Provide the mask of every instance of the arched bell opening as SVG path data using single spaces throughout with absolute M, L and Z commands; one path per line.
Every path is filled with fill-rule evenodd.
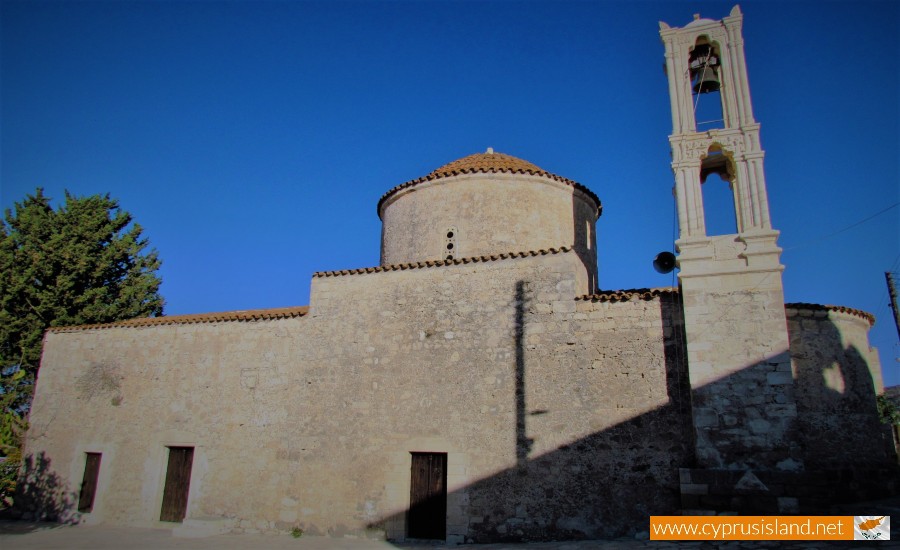
M 698 131 L 703 131 L 725 127 L 721 92 L 721 80 L 720 76 L 721 62 L 720 50 L 717 44 L 709 40 L 706 35 L 699 36 L 689 54 L 689 73 L 693 98 L 695 122 Z
M 700 178 L 703 197 L 705 232 L 707 236 L 734 234 L 738 233 L 737 214 L 734 190 L 735 175 L 734 162 L 730 154 L 722 149 L 717 143 L 710 147 L 706 156 L 701 159 Z

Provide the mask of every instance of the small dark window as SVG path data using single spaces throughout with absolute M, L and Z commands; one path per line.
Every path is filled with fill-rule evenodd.
M 98 481 L 101 458 L 101 453 L 86 453 L 85 469 L 79 497 L 78 511 L 84 513 L 88 513 L 92 511 L 95 499 Z
M 456 248 L 455 238 L 458 232 L 455 226 L 451 226 L 446 229 L 445 233 L 446 237 L 445 242 L 446 259 L 450 260 L 454 259 L 457 253 Z

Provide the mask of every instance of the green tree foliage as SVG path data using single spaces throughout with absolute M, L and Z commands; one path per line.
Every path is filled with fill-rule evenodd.
M 900 411 L 884 394 L 877 396 L 877 407 L 882 423 L 889 424 L 900 425 Z
M 109 194 L 77 197 L 66 192 L 65 203 L 55 210 L 51 207 L 50 200 L 39 187 L 35 193 L 5 212 L 5 218 L 0 225 L 0 372 L 3 385 L 0 390 L 7 399 L 6 410 L 20 415 L 27 410 L 40 359 L 43 335 L 48 327 L 111 322 L 124 319 L 162 315 L 163 300 L 158 291 L 161 281 L 156 273 L 161 263 L 155 250 L 143 252 L 149 241 L 141 237 L 142 230 Z M 14 381 L 10 375 L 20 371 L 25 373 Z
M 7 376 L 0 373 L 0 382 L 4 391 L 0 396 L 0 456 L 4 456 L 5 460 L 0 463 L 0 510 L 10 506 L 17 485 L 18 469 L 22 459 L 21 448 L 22 438 L 26 428 L 26 422 L 21 413 L 15 410 L 14 404 L 18 399 L 20 385 L 26 374 L 24 370 L 20 369 Z

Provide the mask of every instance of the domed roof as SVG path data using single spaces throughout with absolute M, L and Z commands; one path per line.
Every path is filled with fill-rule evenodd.
M 484 153 L 478 153 L 464 157 L 444 165 L 429 174 L 431 176 L 445 176 L 471 172 L 516 172 L 545 173 L 542 169 L 529 162 L 510 155 L 494 152 L 491 147 Z
M 687 28 L 704 25 L 710 23 L 717 23 L 713 20 L 708 18 L 701 18 L 700 13 L 695 13 L 693 17 L 693 21 L 687 24 L 684 28 Z M 735 15 L 734 10 L 732 10 L 732 15 Z
M 428 181 L 465 174 L 480 173 L 518 173 L 546 177 L 578 189 L 588 195 L 597 204 L 598 212 L 603 208 L 599 198 L 585 186 L 569 179 L 548 172 L 529 162 L 510 155 L 495 152 L 491 147 L 484 153 L 477 153 L 456 160 L 440 167 L 425 176 L 404 183 L 391 189 L 382 196 L 377 205 L 380 218 L 382 205 L 390 196 L 403 189 Z

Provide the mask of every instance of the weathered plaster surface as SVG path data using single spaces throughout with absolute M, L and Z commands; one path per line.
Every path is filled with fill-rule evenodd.
M 558 532 L 579 538 L 626 531 L 637 513 L 673 511 L 677 503 L 677 467 L 689 453 L 688 404 L 678 390 L 684 367 L 673 352 L 675 306 L 657 299 L 612 303 L 575 300 L 575 282 L 581 259 L 573 252 L 476 264 L 314 279 L 309 316 L 288 320 L 92 330 L 48 334 L 28 451 L 46 453 L 74 489 L 80 481 L 85 451 L 103 452 L 102 478 L 92 518 L 139 525 L 157 524 L 168 445 L 196 447 L 188 518 L 230 518 L 240 531 L 303 528 L 312 533 L 405 535 L 404 512 L 409 503 L 410 451 L 448 452 L 448 535 L 451 540 L 549 537 Z M 93 382 L 102 371 L 104 384 Z

